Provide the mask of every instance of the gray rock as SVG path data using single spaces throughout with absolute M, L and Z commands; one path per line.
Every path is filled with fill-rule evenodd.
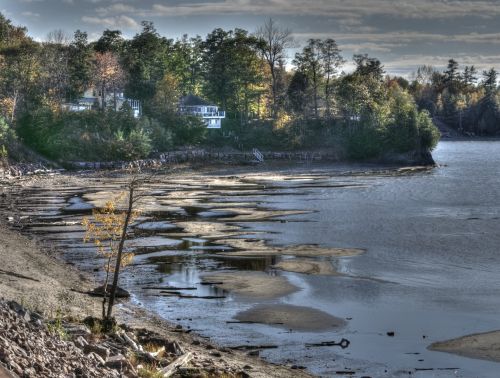
M 121 369 L 125 368 L 128 364 L 128 363 L 127 359 L 121 354 L 117 354 L 119 355 L 112 356 L 107 359 L 105 363 L 105 367 L 106 366 L 113 369 Z
M 85 354 L 94 353 L 100 356 L 105 359 L 110 355 L 110 353 L 109 349 L 100 345 L 92 344 L 88 344 L 84 346 L 83 350 Z

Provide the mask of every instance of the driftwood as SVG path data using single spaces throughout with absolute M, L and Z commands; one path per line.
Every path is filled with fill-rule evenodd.
M 224 299 L 227 297 L 225 296 L 203 296 L 185 295 L 181 295 L 183 294 L 179 295 L 179 298 L 197 299 Z
M 192 353 L 190 352 L 189 352 L 179 357 L 171 363 L 166 367 L 161 370 L 160 372 L 163 376 L 165 378 L 171 377 L 172 375 L 176 373 L 176 370 L 189 362 L 193 357 Z
M 204 285 L 221 285 L 224 283 L 222 282 L 218 282 L 202 281 L 204 282 L 200 282 L 199 284 Z
M 157 290 L 195 290 L 198 288 L 194 287 L 183 287 L 165 286 L 148 286 L 146 287 L 142 287 L 142 289 Z
M 345 349 L 350 346 L 350 341 L 344 338 L 342 338 L 340 342 L 330 341 L 323 342 L 317 343 L 306 343 L 305 346 L 308 347 L 315 347 L 334 346 L 339 346 L 343 349 Z
M 285 323 L 281 322 L 265 323 L 254 321 L 226 321 L 227 324 L 259 324 L 276 325 L 282 325 Z

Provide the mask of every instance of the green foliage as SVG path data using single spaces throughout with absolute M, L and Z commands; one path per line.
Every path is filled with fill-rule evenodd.
M 53 159 L 98 161 L 103 160 L 128 160 L 146 157 L 151 152 L 151 141 L 148 130 L 126 110 L 118 112 L 111 111 L 99 112 L 94 111 L 78 112 L 54 112 L 47 108 L 42 108 L 34 112 L 23 116 L 19 122 L 19 133 L 27 144 L 36 150 Z
M 203 142 L 207 134 L 207 130 L 206 126 L 203 121 L 199 118 L 194 116 L 179 116 L 174 119 L 173 127 L 173 131 L 175 136 L 175 145 L 198 145 Z
M 13 130 L 9 126 L 7 122 L 4 118 L 0 116 L 0 159 L 7 159 L 9 154 L 10 147 L 14 144 L 16 140 L 16 136 Z
M 339 97 L 346 115 L 343 122 L 348 153 L 351 158 L 356 159 L 375 158 L 387 152 L 405 153 L 405 152 L 434 149 L 441 135 L 434 125 L 427 111 L 419 111 L 413 97 L 406 91 L 400 87 L 398 81 L 380 82 L 375 78 L 371 81 L 366 79 L 361 81 L 347 76 L 341 80 L 346 82 L 340 85 Z
M 162 152 L 170 150 L 173 147 L 174 135 L 172 130 L 164 125 L 160 124 L 158 120 L 146 117 L 142 117 L 139 122 L 139 128 L 145 131 L 150 139 L 151 143 L 151 147 L 153 151 Z
M 339 74 L 344 61 L 334 39 L 311 39 L 295 58 L 295 71 L 287 71 L 285 49 L 291 45 L 291 31 L 278 27 L 271 19 L 254 36 L 243 29 L 226 30 L 216 29 L 205 38 L 184 36 L 176 42 L 161 36 L 151 22 L 143 22 L 141 31 L 131 39 L 124 39 L 120 30 L 105 30 L 97 42 L 89 42 L 87 32 L 76 30 L 72 43 L 37 43 L 28 36 L 25 28 L 15 26 L 0 14 L 0 113 L 14 126 L 25 143 L 50 158 L 62 160 L 133 160 L 183 145 L 230 146 L 240 149 L 258 148 L 280 150 L 326 148 L 338 148 L 342 142 L 352 158 L 375 157 L 390 151 L 402 153 L 423 148 L 433 148 L 439 136 L 426 109 L 448 119 L 457 127 L 489 134 L 497 132 L 500 118 L 496 70 L 485 71 L 483 83 L 477 84 L 477 70 L 469 65 L 462 74 L 457 63 L 451 59 L 447 72 L 439 73 L 429 67 L 419 70 L 417 81 L 410 83 L 403 78 L 384 79 L 385 72 L 380 60 L 364 55 L 354 55 L 356 70 L 351 74 Z M 73 113 L 60 111 L 64 101 L 77 101 L 88 88 L 110 93 L 126 92 L 126 97 L 140 101 L 143 117 L 136 119 L 127 105 L 118 112 L 111 108 Z M 221 130 L 208 130 L 201 118 L 178 114 L 179 98 L 190 93 L 198 94 L 228 113 Z M 10 150 L 14 135 L 0 118 L 0 151 Z M 99 107 L 107 106 L 105 95 Z
M 69 54 L 68 65 L 70 81 L 69 98 L 73 100 L 79 98 L 87 88 L 91 80 L 92 65 L 91 61 L 92 55 L 92 49 L 88 42 L 88 38 L 87 33 L 77 30 L 74 34 L 74 39 L 69 47 Z
M 149 110 L 150 101 L 155 95 L 157 83 L 163 78 L 168 64 L 168 57 L 171 49 L 172 41 L 160 36 L 152 23 L 144 21 L 142 22 L 143 30 L 125 43 L 124 64 L 128 71 L 129 80 L 126 86 L 126 92 L 129 97 L 140 100 L 144 102 L 143 110 L 146 115 L 149 115 L 150 109 Z
M 439 131 L 432 121 L 432 120 L 428 112 L 424 110 L 418 113 L 418 128 L 420 140 L 420 145 L 424 148 L 430 149 L 430 150 L 434 149 L 437 145 L 441 136 Z
M 62 316 L 62 312 L 59 308 L 56 312 L 56 316 L 53 320 L 48 323 L 47 324 L 47 328 L 50 333 L 57 335 L 62 339 L 65 340 L 69 339 L 69 337 L 66 331 L 63 326 Z

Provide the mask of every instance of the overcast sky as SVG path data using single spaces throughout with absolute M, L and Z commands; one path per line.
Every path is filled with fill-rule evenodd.
M 298 44 L 302 44 L 309 38 L 334 38 L 342 49 L 344 57 L 350 61 L 354 53 L 365 53 L 380 58 L 388 73 L 408 75 L 420 64 L 431 64 L 441 69 L 451 56 L 463 64 L 474 64 L 481 69 L 492 67 L 500 68 L 500 0 L 162 0 L 0 0 L 0 11 L 15 23 L 27 26 L 31 35 L 40 41 L 53 29 L 62 29 L 71 35 L 77 29 L 86 30 L 92 39 L 96 39 L 105 28 L 122 30 L 125 36 L 132 37 L 140 28 L 140 20 L 152 20 L 160 33 L 170 38 L 177 38 L 184 34 L 204 36 L 216 27 L 228 29 L 238 27 L 254 31 L 270 16 L 293 32 Z

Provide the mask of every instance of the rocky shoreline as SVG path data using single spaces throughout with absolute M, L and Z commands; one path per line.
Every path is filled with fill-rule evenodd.
M 250 377 L 252 366 L 248 364 L 240 368 L 223 362 L 222 354 L 213 347 L 209 348 L 210 354 L 206 355 L 184 348 L 175 340 L 170 340 L 145 328 L 133 329 L 125 325 L 117 326 L 111 333 L 102 333 L 96 326 L 99 320 L 89 317 L 81 323 L 58 318 L 51 320 L 44 319 L 40 314 L 28 310 L 16 302 L 0 300 L 0 362 L 13 377 L 75 377 L 79 378 L 102 377 L 142 377 L 155 376 L 168 377 L 180 376 L 193 377 L 219 376 L 238 377 Z M 225 353 L 233 353 L 229 349 Z M 219 359 L 218 364 L 213 359 Z M 200 341 L 194 344 L 201 345 Z

